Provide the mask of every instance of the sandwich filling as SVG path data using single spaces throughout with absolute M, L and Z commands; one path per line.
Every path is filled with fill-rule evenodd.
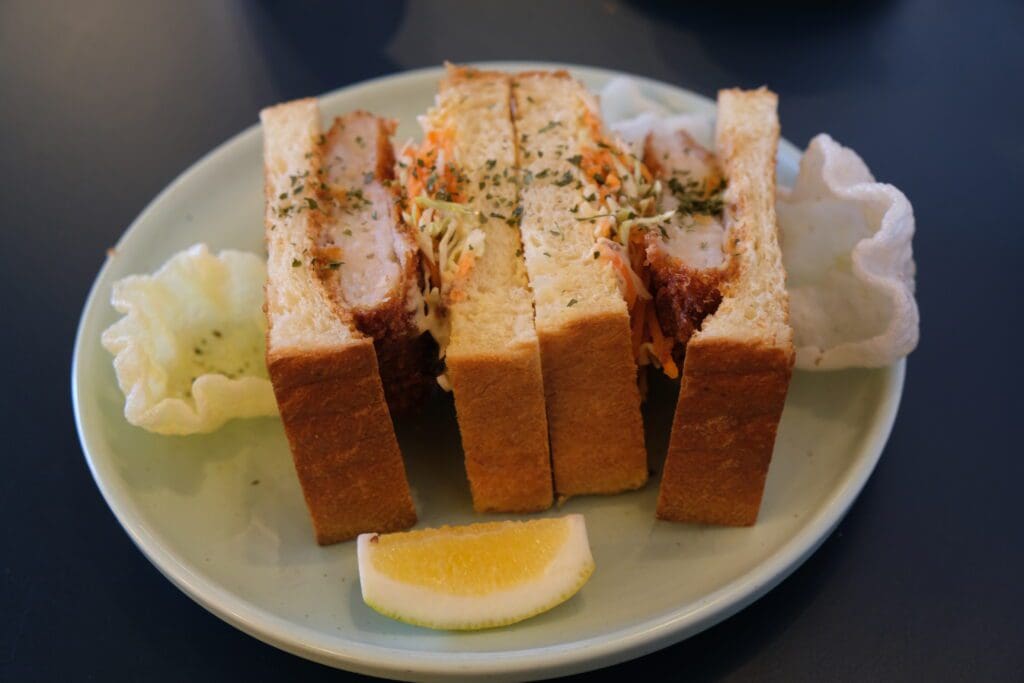
M 520 171 L 517 166 L 508 76 L 453 67 L 442 84 L 435 104 L 421 120 L 425 135 L 421 144 L 407 144 L 398 155 L 398 177 L 403 196 L 403 218 L 412 226 L 423 261 L 423 312 L 420 323 L 437 339 L 442 359 L 459 348 L 505 348 L 534 343 L 533 314 L 518 228 L 522 210 L 519 206 Z M 438 378 L 443 388 L 450 388 L 447 373 Z
M 393 155 L 389 139 L 395 123 L 378 119 L 370 114 L 356 112 L 335 121 L 322 143 L 323 162 L 319 188 L 319 201 L 326 216 L 314 240 L 318 250 L 317 261 L 322 274 L 336 273 L 327 279 L 330 291 L 354 310 L 374 308 L 405 292 L 395 291 L 406 275 L 407 266 L 415 260 L 414 245 L 405 232 L 397 228 L 398 219 L 391 183 L 393 178 L 392 163 Z
M 582 154 L 572 160 L 580 167 L 585 203 L 579 207 L 577 220 L 593 225 L 595 244 L 594 258 L 609 263 L 618 277 L 622 294 L 629 310 L 634 358 L 639 367 L 653 363 L 662 368 L 671 378 L 679 375 L 667 341 L 652 310 L 652 282 L 645 251 L 647 236 L 654 231 L 666 234 L 666 227 L 676 214 L 676 207 L 659 207 L 663 185 L 638 158 L 602 135 L 599 121 L 594 116 L 587 119 L 595 144 L 584 148 Z
M 424 141 L 404 147 L 397 162 L 404 218 L 413 228 L 422 257 L 423 308 L 420 319 L 437 340 L 445 367 L 437 382 L 453 394 L 474 509 L 479 511 L 524 512 L 546 509 L 554 501 L 540 349 L 534 322 L 534 311 L 519 231 L 520 188 L 511 105 L 511 79 L 507 74 L 449 66 L 440 85 L 435 103 L 421 119 Z
M 645 143 L 644 161 L 659 184 L 659 208 L 668 218 L 656 226 L 657 230 L 647 230 L 635 251 L 642 252 L 648 277 L 654 292 L 645 315 L 655 318 L 650 327 L 652 352 L 668 376 L 675 377 L 687 343 L 707 316 L 714 313 L 722 299 L 721 285 L 727 279 L 732 262 L 729 258 L 723 196 L 727 183 L 715 156 L 682 130 L 672 135 L 649 135 Z
M 329 131 L 318 140 L 317 150 L 321 162 L 315 178 L 295 177 L 291 180 L 298 190 L 308 184 L 314 192 L 315 215 L 309 264 L 314 269 L 336 310 L 362 333 L 374 339 L 383 385 L 392 411 L 400 411 L 417 404 L 431 384 L 433 344 L 416 323 L 417 312 L 422 308 L 422 296 L 418 283 L 419 259 L 416 241 L 399 217 L 394 174 L 394 155 L 390 140 L 395 123 L 358 110 L 335 120 Z
M 429 129 L 421 145 L 409 143 L 401 150 L 397 164 L 399 183 L 402 193 L 402 218 L 412 228 L 423 260 L 422 277 L 423 306 L 417 322 L 437 340 L 440 358 L 444 357 L 450 338 L 450 325 L 447 313 L 448 304 L 465 297 L 462 286 L 484 248 L 485 236 L 479 225 L 487 220 L 486 216 L 470 207 L 466 190 L 468 179 L 456 165 L 453 156 L 453 130 L 442 128 Z M 442 375 L 441 386 L 449 389 Z
M 633 356 L 638 366 L 654 365 L 676 379 L 687 341 L 721 302 L 720 286 L 729 271 L 722 195 L 727 184 L 715 156 L 685 133 L 647 136 L 642 159 L 605 134 L 592 101 L 576 102 L 580 125 L 563 126 L 564 110 L 530 129 L 512 105 L 510 115 L 515 126 L 516 156 L 511 163 L 491 158 L 471 167 L 456 158 L 455 140 L 462 131 L 454 131 L 445 110 L 454 105 L 441 95 L 437 104 L 422 120 L 426 135 L 420 144 L 408 143 L 398 155 L 397 168 L 402 217 L 411 229 L 422 257 L 421 293 L 416 323 L 436 339 L 443 359 L 451 336 L 450 306 L 466 300 L 466 286 L 484 249 L 490 223 L 499 222 L 518 230 L 524 207 L 517 191 L 550 184 L 553 189 L 571 185 L 579 199 L 568 210 L 568 223 L 586 227 L 594 240 L 583 259 L 611 266 L 629 311 Z M 563 240 L 547 240 L 543 252 L 552 262 L 551 245 L 563 245 L 570 228 L 554 220 L 547 230 Z M 532 254 L 536 240 L 524 238 L 523 247 L 534 264 L 546 262 Z M 543 325 L 543 309 L 548 303 L 542 287 L 538 291 L 538 325 Z M 580 305 L 586 295 L 575 295 L 557 303 L 558 308 Z M 537 267 L 533 281 L 541 285 L 547 277 Z M 544 198 L 545 193 L 534 191 L 523 196 Z M 448 389 L 444 373 L 438 381 Z
M 677 378 L 686 344 L 706 316 L 712 314 L 721 300 L 719 286 L 728 273 L 722 198 L 726 183 L 714 155 L 684 132 L 669 136 L 648 136 L 642 160 L 602 134 L 599 120 L 592 116 L 586 118 L 595 142 L 569 161 L 579 167 L 585 201 L 574 209 L 577 220 L 593 224 L 595 241 L 594 258 L 608 262 L 617 274 L 623 296 L 629 309 L 634 356 L 638 366 L 653 364 L 671 378 Z

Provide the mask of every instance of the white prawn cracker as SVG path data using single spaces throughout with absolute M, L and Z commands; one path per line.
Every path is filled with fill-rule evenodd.
M 909 354 L 917 345 L 919 334 L 919 314 L 914 295 L 915 266 L 911 246 L 915 225 L 911 204 L 899 189 L 876 181 L 859 155 L 822 133 L 812 140 L 801 160 L 800 169 L 794 188 L 788 192 L 780 191 L 777 206 L 790 301 L 790 313 L 797 349 L 796 366 L 808 369 L 830 369 L 886 366 Z
M 154 275 L 133 275 L 113 284 L 111 304 L 125 316 L 102 333 L 102 345 L 115 356 L 114 366 L 120 387 L 126 398 L 124 414 L 129 423 L 160 434 L 182 435 L 214 431 L 230 419 L 277 415 L 277 407 L 265 363 L 266 324 L 263 309 L 266 264 L 258 255 L 227 249 L 214 256 L 203 243 L 174 255 Z

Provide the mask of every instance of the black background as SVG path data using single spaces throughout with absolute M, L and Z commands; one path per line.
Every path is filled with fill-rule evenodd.
M 523 59 L 568 61 L 636 72 L 712 96 L 719 86 L 768 84 L 780 94 L 783 134 L 800 147 L 821 130 L 859 151 L 879 178 L 903 189 L 914 204 L 922 342 L 910 359 L 902 408 L 881 463 L 847 518 L 816 555 L 764 599 L 717 627 L 658 653 L 589 676 L 710 680 L 1020 680 L 1024 666 L 1024 535 L 1020 525 L 1022 489 L 1020 323 L 1024 138 L 1024 5 L 1018 2 L 886 2 L 753 5 L 723 3 L 724 9 L 640 3 L 395 3 L 377 0 L 349 5 L 258 2 L 3 2 L 0 7 L 0 259 L 4 308 L 0 353 L 6 387 L 2 394 L 0 680 L 343 680 L 359 678 L 287 655 L 236 631 L 189 600 L 153 569 L 116 523 L 89 477 L 74 430 L 69 397 L 70 358 L 75 328 L 86 293 L 111 244 L 160 189 L 212 147 L 256 121 L 259 108 L 277 101 L 324 92 L 371 77 L 450 60 Z

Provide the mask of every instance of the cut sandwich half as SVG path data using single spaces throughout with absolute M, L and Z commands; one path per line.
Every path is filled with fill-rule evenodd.
M 719 92 L 715 155 L 686 136 L 647 140 L 646 159 L 658 177 L 664 196 L 663 207 L 676 211 L 657 233 L 646 234 L 646 250 L 655 297 L 658 326 L 669 341 L 672 359 L 683 359 L 682 381 L 657 506 L 660 519 L 732 525 L 751 525 L 756 521 L 794 359 L 794 352 L 775 213 L 775 169 L 779 130 L 775 94 L 763 88 L 755 91 L 727 90 Z
M 431 329 L 440 342 L 447 370 L 442 380 L 452 388 L 474 507 L 479 511 L 528 512 L 550 507 L 553 496 L 540 352 L 533 319 L 533 306 L 518 229 L 519 201 L 515 138 L 511 117 L 510 78 L 505 74 L 450 67 L 433 108 L 422 119 L 425 135 L 422 145 L 407 147 L 399 157 L 400 173 L 405 188 L 407 219 L 417 229 L 424 261 Z
M 359 247 L 340 240 L 371 226 L 377 235 L 390 234 L 395 245 L 402 244 L 395 225 L 379 217 L 391 208 L 380 191 L 382 170 L 376 154 L 361 154 L 337 128 L 332 132 L 331 151 L 346 167 L 345 172 L 325 162 L 326 136 L 322 135 L 319 110 L 314 99 L 305 99 L 262 110 L 266 199 L 265 220 L 268 272 L 266 311 L 268 321 L 267 366 L 318 543 L 327 544 L 353 538 L 361 532 L 403 530 L 416 522 L 416 515 L 384 393 L 372 337 L 360 331 L 355 321 L 361 311 L 372 309 L 381 292 L 393 292 L 391 283 L 377 284 L 378 271 L 345 271 Z M 368 129 L 363 143 L 379 151 L 386 143 L 387 126 L 370 124 L 362 116 L 357 124 Z M 394 261 L 394 272 L 404 273 L 400 245 L 387 252 Z M 335 280 L 325 279 L 324 271 L 340 276 Z
M 623 234 L 655 206 L 638 160 L 625 156 L 602 135 L 596 104 L 588 92 L 565 72 L 534 72 L 515 75 L 513 94 L 519 165 L 522 171 L 520 227 L 536 313 L 536 325 L 541 351 L 555 488 L 559 496 L 614 493 L 637 488 L 647 482 L 648 470 L 643 434 L 634 337 L 638 336 L 630 324 L 630 309 L 638 299 L 651 296 L 628 266 L 629 255 L 619 242 L 608 238 L 614 224 Z M 608 221 L 621 213 L 621 221 Z

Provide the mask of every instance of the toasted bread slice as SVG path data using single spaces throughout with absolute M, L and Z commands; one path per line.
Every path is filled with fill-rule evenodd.
M 372 339 L 358 332 L 346 307 L 332 304 L 318 276 L 319 262 L 315 241 L 324 225 L 341 217 L 325 213 L 318 185 L 323 174 L 320 115 L 315 99 L 305 99 L 262 110 L 266 201 L 265 221 L 268 258 L 266 309 L 268 324 L 267 364 L 295 465 L 319 543 L 328 544 L 352 538 L 362 532 L 401 530 L 415 523 L 416 515 L 381 383 Z
M 724 90 L 719 93 L 715 151 L 728 183 L 724 196 L 725 237 L 723 249 L 730 259 L 727 274 L 717 285 L 722 299 L 716 310 L 703 320 L 686 345 L 682 380 L 656 513 L 660 519 L 731 525 L 751 525 L 756 521 L 794 359 L 793 334 L 788 322 L 788 303 L 775 214 L 775 169 L 779 130 L 776 95 L 763 88 L 755 91 Z
M 603 210 L 583 181 L 580 159 L 601 144 L 596 104 L 586 90 L 564 72 L 538 72 L 515 75 L 513 93 L 519 164 L 523 173 L 521 231 L 528 273 L 534 297 L 536 328 L 540 343 L 556 494 L 563 496 L 619 492 L 640 487 L 647 481 L 648 473 L 629 314 L 611 265 L 597 257 L 593 223 L 580 218 L 600 214 Z
M 436 104 L 422 120 L 427 138 L 409 175 L 419 191 L 413 198 L 421 229 L 437 233 L 433 226 L 446 225 L 436 251 L 430 247 L 449 326 L 445 360 L 454 399 L 474 508 L 479 511 L 529 512 L 548 508 L 553 502 L 552 483 L 539 346 L 533 322 L 533 307 L 514 214 L 518 201 L 514 132 L 511 119 L 510 78 L 504 74 L 452 67 L 442 82 Z

